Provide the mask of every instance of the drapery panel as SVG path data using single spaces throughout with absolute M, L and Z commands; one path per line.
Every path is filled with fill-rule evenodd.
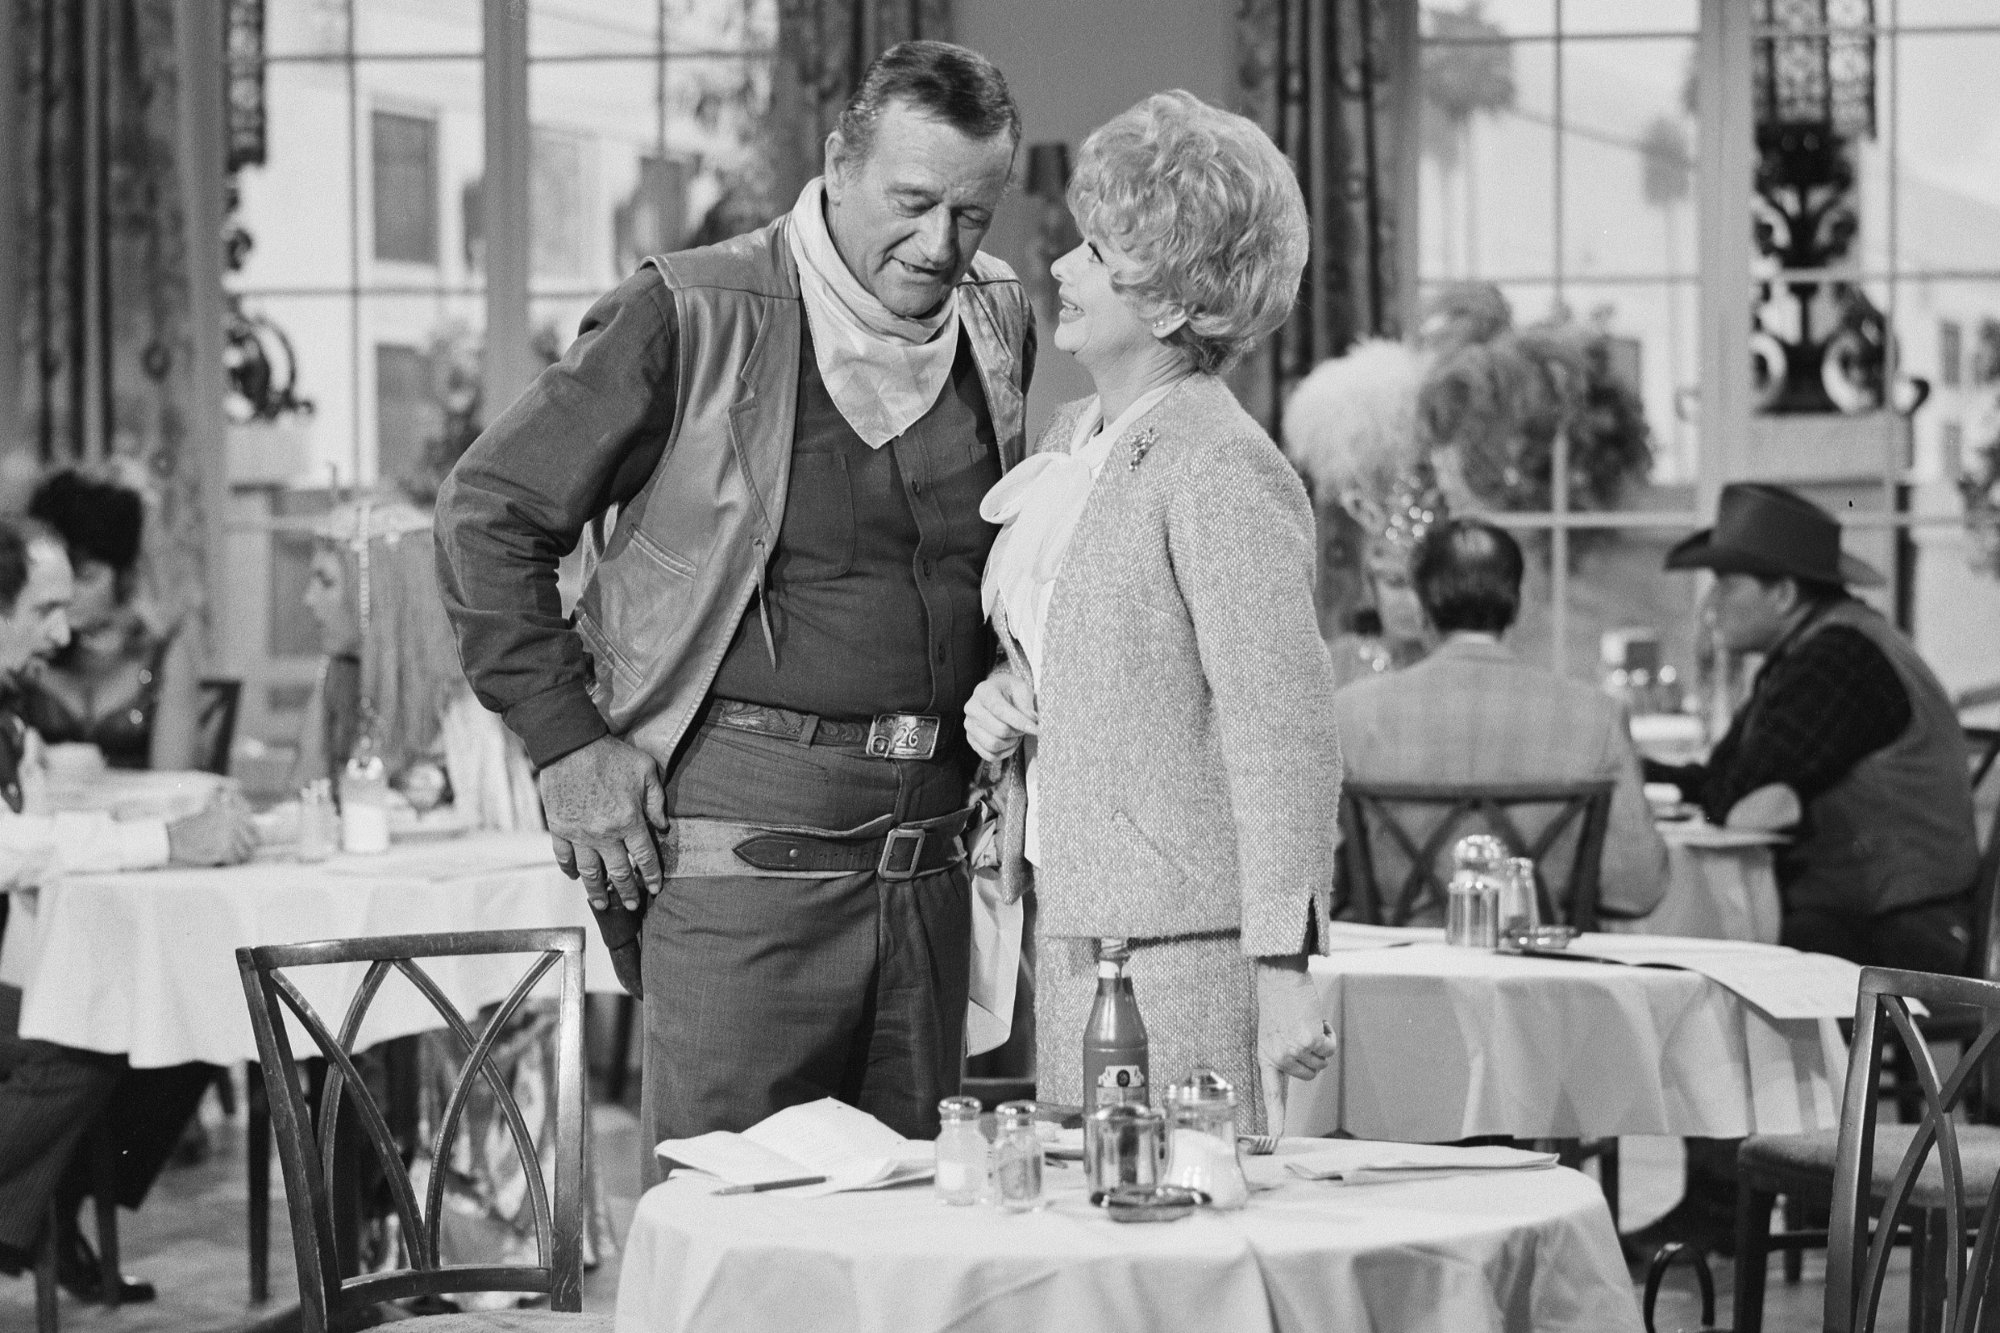
M 789 208 L 806 181 L 821 172 L 824 141 L 869 62 L 889 46 L 909 39 L 950 39 L 950 0 L 780 0 L 777 58 L 769 117 L 772 188 L 771 204 L 778 210 Z
M 203 558 L 202 481 L 196 449 L 222 449 L 221 439 L 197 441 L 200 382 L 189 275 L 176 0 L 12 0 L 16 126 L 18 273 L 19 439 L 3 446 L 41 464 L 102 464 L 148 493 L 150 574 L 169 611 L 192 609 L 201 600 Z
M 1297 305 L 1288 323 L 1236 371 L 1233 382 L 1246 407 L 1273 429 L 1290 389 L 1314 364 L 1344 351 L 1362 335 L 1399 336 L 1404 330 L 1405 284 L 1415 279 L 1401 250 L 1415 157 L 1401 148 L 1413 131 L 1416 12 L 1415 0 L 1239 0 L 1237 17 L 1238 109 L 1264 126 L 1298 171 L 1312 226 L 1312 249 Z

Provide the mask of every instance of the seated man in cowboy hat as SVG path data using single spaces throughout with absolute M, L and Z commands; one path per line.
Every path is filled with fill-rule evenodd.
M 1707 601 L 1720 643 L 1729 650 L 1766 655 L 1752 693 L 1705 764 L 1680 768 L 1649 765 L 1648 778 L 1675 782 L 1715 822 L 1790 824 L 1795 837 L 1777 852 L 1776 867 L 1783 903 L 1781 943 L 1868 964 L 1957 973 L 1967 961 L 1969 898 L 1977 861 L 1975 822 L 1959 724 L 1948 695 L 1907 638 L 1846 588 L 1881 584 L 1879 573 L 1841 549 L 1838 523 L 1794 491 L 1764 483 L 1738 483 L 1724 488 L 1717 525 L 1678 544 L 1666 559 L 1667 569 L 1712 569 L 1718 577 Z M 1757 819 L 1757 808 L 1797 813 L 1790 819 Z
M 1956 973 L 1968 962 L 1970 896 L 1977 858 L 1972 800 L 1957 717 L 1943 688 L 1906 638 L 1846 588 L 1881 584 L 1879 573 L 1840 549 L 1840 525 L 1818 506 L 1782 486 L 1744 482 L 1723 488 L 1717 525 L 1680 543 L 1667 557 L 1667 569 L 1711 569 L 1718 575 L 1707 602 L 1723 647 L 1766 656 L 1751 695 L 1705 764 L 1679 768 L 1647 763 L 1648 779 L 1676 782 L 1713 822 L 1789 828 L 1794 837 L 1775 854 L 1782 903 L 1781 944 L 1869 964 Z M 1628 1253 L 1640 1255 L 1669 1240 L 1733 1252 L 1736 1140 L 1688 1139 L 1684 1198 L 1667 1216 L 1626 1239 Z

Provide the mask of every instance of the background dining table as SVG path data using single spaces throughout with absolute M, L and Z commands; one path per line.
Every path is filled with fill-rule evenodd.
M 1834 1128 L 1847 1056 L 1835 1019 L 1852 1015 L 1859 969 L 1841 959 L 1740 942 L 1585 934 L 1563 956 L 1535 957 L 1444 945 L 1441 932 L 1336 925 L 1329 935 L 1333 951 L 1310 961 L 1324 1016 L 1340 1040 L 1336 1058 L 1315 1081 L 1289 1083 L 1285 1133 L 1446 1143 L 1473 1136 L 1588 1138 L 1642 1135 L 1720 1137 Z M 1792 991 L 1780 1017 L 1691 967 L 1656 965 L 1678 953 L 1690 965 L 1707 955 L 1764 970 Z M 1622 952 L 1654 965 L 1585 961 L 1579 955 Z
M 1668 852 L 1668 885 L 1659 905 L 1648 916 L 1632 919 L 1605 919 L 1601 925 L 1606 932 L 1738 940 L 1768 944 L 1778 943 L 1781 909 L 1774 865 L 1774 849 L 1787 841 L 1783 835 L 1757 830 L 1721 828 L 1696 819 L 1662 820 L 1656 823 Z
M 719 1198 L 714 1178 L 679 1173 L 643 1195 L 625 1243 L 615 1319 L 617 1333 L 1008 1333 L 1029 1329 L 1140 1329 L 1202 1333 L 1356 1333 L 1637 1333 L 1641 1322 L 1604 1197 L 1590 1179 L 1562 1167 L 1361 1186 L 1293 1180 L 1272 1169 L 1275 1158 L 1250 1158 L 1257 1179 L 1287 1181 L 1234 1212 L 1201 1211 L 1180 1221 L 1122 1226 L 1088 1203 L 1080 1169 L 1049 1169 L 1051 1206 L 1028 1214 L 939 1204 L 928 1185 L 803 1199 L 773 1192 Z
M 577 926 L 586 928 L 586 987 L 615 993 L 617 981 L 580 889 L 556 868 L 544 833 L 467 832 L 399 842 L 380 855 L 335 854 L 318 862 L 299 862 L 277 847 L 240 866 L 71 875 L 38 890 L 16 892 L 0 955 L 0 983 L 21 987 L 20 1035 L 128 1057 L 139 1068 L 198 1061 L 226 1065 L 258 1058 L 233 951 L 239 946 L 391 934 Z M 521 974 L 521 959 L 501 955 L 437 960 L 426 967 L 464 1014 L 504 997 Z M 358 1048 L 444 1026 L 428 1002 L 406 979 L 386 981 L 359 1036 Z M 363 971 L 359 965 L 305 970 L 300 990 L 333 1026 Z

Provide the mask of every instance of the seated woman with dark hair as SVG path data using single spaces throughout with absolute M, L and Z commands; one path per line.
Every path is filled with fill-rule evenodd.
M 34 491 L 27 512 L 53 530 L 65 545 L 74 572 L 75 594 L 70 610 L 71 642 L 24 682 L 21 710 L 24 720 L 49 743 L 83 742 L 97 745 L 110 767 L 182 770 L 199 767 L 198 686 L 200 668 L 195 635 L 164 622 L 139 594 L 139 565 L 144 527 L 144 504 L 139 492 L 114 482 L 94 480 L 70 469 L 48 476 Z

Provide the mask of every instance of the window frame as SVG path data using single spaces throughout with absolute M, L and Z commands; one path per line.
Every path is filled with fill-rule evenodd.
M 1754 429 L 1749 312 L 1753 310 L 1754 267 L 1749 226 L 1754 171 L 1752 65 L 1756 39 L 1772 31 L 1758 26 L 1746 0 L 1701 0 L 1695 40 L 1696 77 L 1703 114 L 1698 117 L 1695 183 L 1699 454 L 1692 510 L 1579 511 L 1570 505 L 1567 438 L 1559 430 L 1554 444 L 1550 509 L 1488 513 L 1485 518 L 1511 530 L 1547 535 L 1550 552 L 1551 669 L 1568 674 L 1571 607 L 1570 551 L 1576 533 L 1650 529 L 1691 530 L 1709 526 L 1723 485 L 1758 475 L 1750 444 Z M 1895 67 L 1904 34 L 2000 36 L 2000 22 L 1903 25 L 1895 21 L 1896 0 L 1883 0 L 1893 17 L 1862 30 L 1876 37 L 1886 91 L 1880 90 L 1889 267 L 1878 273 L 1855 261 L 1816 275 L 1781 269 L 1772 280 L 1813 276 L 1884 285 L 1888 294 L 1882 310 L 1891 332 L 1884 380 L 1893 386 L 1901 373 L 1901 344 L 1917 331 L 1897 326 L 1899 291 L 1913 283 L 1950 280 L 2000 281 L 2000 271 L 1901 265 L 1894 235 L 1901 207 L 1901 177 L 1896 124 L 1903 91 Z M 1547 282 L 1559 302 L 1570 277 L 1564 270 L 1563 54 L 1566 46 L 1588 42 L 1689 36 L 1686 32 L 1570 33 L 1563 29 L 1564 0 L 1553 0 L 1552 31 L 1508 36 L 1509 42 L 1546 42 L 1552 51 L 1555 84 L 1552 266 L 1546 275 L 1511 275 L 1515 281 Z M 1906 543 L 1916 529 L 1957 526 L 1957 514 L 1908 512 L 1904 501 L 1921 478 L 1901 457 L 1904 431 L 1888 406 L 1866 415 L 1882 422 L 1881 510 L 1838 515 L 1844 527 L 1866 532 L 1888 529 Z M 1967 366 L 1963 379 L 1969 387 L 1978 379 Z M 1666 275 L 1647 282 L 1681 281 L 1680 275 Z

